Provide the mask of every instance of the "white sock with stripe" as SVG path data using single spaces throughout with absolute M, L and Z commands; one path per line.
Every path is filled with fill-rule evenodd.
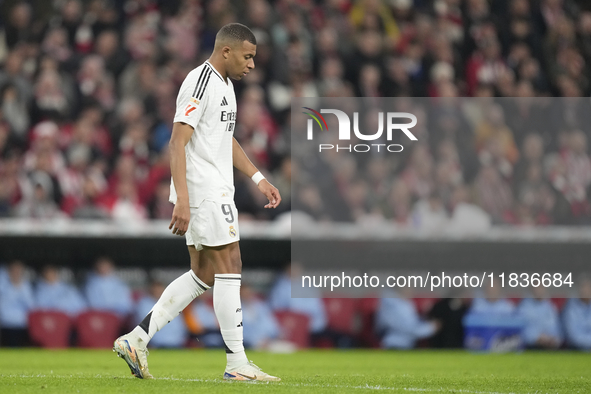
M 241 274 L 216 274 L 214 283 L 213 296 L 214 310 L 220 326 L 220 331 L 226 347 L 227 361 L 226 371 L 230 371 L 247 363 L 248 363 L 243 344 L 243 334 L 242 313 L 240 297 Z
M 168 285 L 152 309 L 144 319 L 132 332 L 139 337 L 141 344 L 142 340 L 147 345 L 156 332 L 160 330 L 177 316 L 197 297 L 205 292 L 209 287 L 195 275 L 194 271 L 190 270 L 176 279 Z

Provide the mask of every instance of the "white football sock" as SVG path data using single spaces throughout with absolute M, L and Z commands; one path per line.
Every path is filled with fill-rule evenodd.
M 209 287 L 195 275 L 194 271 L 190 270 L 176 279 L 168 285 L 152 309 L 140 324 L 131 332 L 139 337 L 140 341 L 145 342 L 145 347 L 156 332 L 160 330 L 177 316 L 197 297 L 205 292 Z
M 241 274 L 216 274 L 214 284 L 213 295 L 214 311 L 218 320 L 222 337 L 226 346 L 227 362 L 227 370 L 230 371 L 249 362 L 244 352 L 243 339 L 243 335 L 242 312 L 240 298 Z

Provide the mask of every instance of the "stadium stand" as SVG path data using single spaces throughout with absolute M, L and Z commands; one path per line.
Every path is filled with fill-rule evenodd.
M 503 97 L 554 96 L 561 97 L 589 95 L 588 75 L 591 58 L 591 11 L 585 1 L 529 1 L 481 0 L 462 3 L 451 1 L 390 2 L 374 1 L 301 2 L 254 0 L 247 1 L 186 1 L 130 0 L 122 2 L 69 0 L 48 2 L 11 0 L 2 2 L 2 38 L 0 42 L 0 112 L 0 214 L 4 216 L 142 219 L 168 217 L 171 209 L 165 198 L 168 174 L 166 147 L 177 89 L 185 74 L 205 59 L 212 46 L 214 33 L 222 24 L 235 19 L 252 27 L 260 43 L 254 73 L 236 88 L 241 116 L 236 136 L 262 169 L 280 185 L 284 195 L 289 195 L 289 154 L 289 98 L 293 96 L 492 96 Z M 564 190 L 557 168 L 590 168 L 586 145 L 588 131 L 578 132 L 575 124 L 553 136 L 541 135 L 542 130 L 513 122 L 497 132 L 504 136 L 503 159 L 498 168 L 479 171 L 490 159 L 486 140 L 494 130 L 485 124 L 464 131 L 471 138 L 434 144 L 419 154 L 426 168 L 412 168 L 414 153 L 406 158 L 408 162 L 380 170 L 380 163 L 356 170 L 346 182 L 350 184 L 369 171 L 374 181 L 362 184 L 370 192 L 379 191 L 378 197 L 395 194 L 398 201 L 408 200 L 408 212 L 424 195 L 416 193 L 415 170 L 424 170 L 427 189 L 446 194 L 445 178 L 454 188 L 466 186 L 475 196 L 496 181 L 505 192 L 501 201 L 474 200 L 499 223 L 536 225 L 590 223 L 588 188 L 591 182 L 584 174 L 566 176 L 573 187 Z M 236 201 L 244 219 L 270 220 L 279 212 L 265 213 L 248 183 L 238 175 Z M 366 192 L 361 214 L 370 214 L 376 196 Z M 510 109 L 497 107 L 490 115 L 510 119 Z M 531 190 L 544 191 L 538 199 L 531 199 Z M 397 215 L 386 207 L 382 212 L 389 219 Z M 404 214 L 393 220 L 406 221 Z

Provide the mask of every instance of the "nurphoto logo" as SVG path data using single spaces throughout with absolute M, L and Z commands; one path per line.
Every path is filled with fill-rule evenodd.
M 372 134 L 365 134 L 360 131 L 359 126 L 359 112 L 353 112 L 353 133 L 359 140 L 368 141 L 375 141 L 382 137 L 384 130 L 384 118 L 386 123 L 386 140 L 391 142 L 395 131 L 402 131 L 410 140 L 414 141 L 418 140 L 409 129 L 417 125 L 417 120 L 416 116 L 410 113 L 402 112 L 378 112 L 378 131 Z M 320 109 L 320 112 L 308 107 L 302 107 L 312 112 L 302 112 L 311 117 L 307 122 L 307 140 L 314 140 L 314 120 L 318 125 L 321 131 L 328 130 L 328 126 L 323 114 L 332 114 L 337 117 L 338 125 L 338 136 L 341 141 L 351 141 L 351 124 L 350 117 L 343 111 L 336 109 Z M 319 152 L 326 150 L 330 150 L 354 152 L 368 152 L 372 150 L 379 152 L 382 150 L 393 153 L 402 152 L 403 146 L 399 144 L 386 144 L 382 143 L 362 144 L 331 144 L 321 143 L 319 146 Z M 398 123 L 399 119 L 407 119 L 411 122 L 402 123 Z

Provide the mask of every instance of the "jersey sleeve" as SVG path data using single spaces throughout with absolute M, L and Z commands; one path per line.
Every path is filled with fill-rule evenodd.
M 198 72 L 193 76 L 187 77 L 180 88 L 177 98 L 174 122 L 182 122 L 190 125 L 195 129 L 205 110 L 208 96 L 206 78 L 203 77 L 202 73 Z

